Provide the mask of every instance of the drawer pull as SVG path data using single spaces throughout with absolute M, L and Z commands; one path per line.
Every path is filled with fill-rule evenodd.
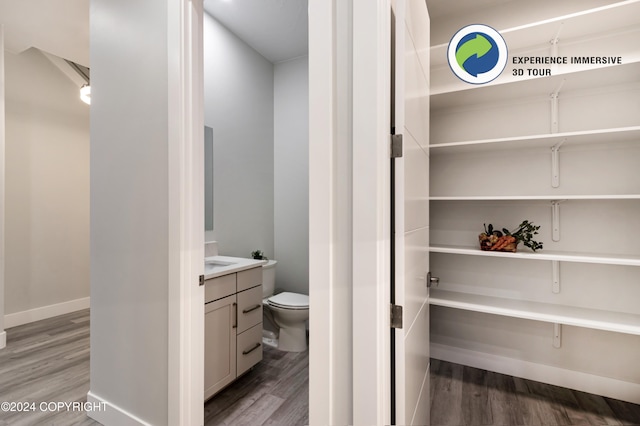
M 232 326 L 232 328 L 237 328 L 238 326 L 238 310 L 237 303 L 235 302 L 231 305 L 233 305 L 234 311 L 234 323 Z
M 243 355 L 247 355 L 255 350 L 261 346 L 261 343 L 256 343 L 252 348 L 248 350 L 244 350 L 242 353 Z
M 258 304 L 250 308 L 246 309 L 245 309 L 241 312 L 244 314 L 246 314 L 260 308 L 261 306 L 261 304 Z

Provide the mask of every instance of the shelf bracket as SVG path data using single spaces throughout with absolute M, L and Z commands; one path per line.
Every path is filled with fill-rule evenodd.
M 561 32 L 563 28 L 563 22 L 561 22 L 555 35 L 550 41 L 551 47 L 551 56 L 556 57 L 558 56 L 558 47 L 559 37 Z M 558 64 L 554 64 L 552 67 L 554 70 L 558 68 Z
M 556 260 L 552 260 L 552 291 L 555 295 L 556 294 L 560 293 L 560 262 Z
M 553 347 L 558 349 L 561 348 L 562 332 L 562 325 L 558 323 L 554 323 L 553 326 Z
M 556 242 L 560 241 L 560 203 L 564 200 L 555 200 L 551 201 L 552 217 L 552 241 Z
M 550 95 L 551 105 L 551 133 L 558 133 L 559 129 L 559 122 L 558 101 L 559 93 L 566 80 L 567 79 L 563 79 L 558 86 L 554 92 Z
M 551 148 L 551 184 L 553 188 L 558 188 L 560 185 L 559 162 L 559 152 L 562 145 L 566 140 L 566 138 L 561 141 L 552 147 Z

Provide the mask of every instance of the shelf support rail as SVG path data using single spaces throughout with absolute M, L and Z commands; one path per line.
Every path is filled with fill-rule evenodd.
M 554 323 L 553 326 L 553 347 L 557 349 L 561 348 L 562 332 L 562 325 L 558 323 Z
M 559 129 L 558 108 L 558 99 L 559 93 L 566 80 L 567 79 L 563 79 L 558 86 L 554 92 L 550 95 L 551 105 L 551 133 L 558 133 Z
M 552 217 L 552 241 L 556 242 L 560 241 L 560 203 L 567 200 L 555 200 L 551 201 Z
M 560 34 L 563 28 L 563 22 L 561 22 L 555 35 L 550 41 L 551 47 L 551 56 L 556 57 L 558 56 L 558 43 Z M 554 71 L 558 69 L 558 66 L 559 65 L 555 64 L 551 66 Z
M 560 262 L 556 260 L 550 262 L 552 262 L 552 291 L 555 295 L 560 293 Z
M 555 145 L 551 147 L 551 184 L 553 188 L 558 188 L 560 185 L 559 162 L 559 151 L 562 144 L 566 141 L 566 137 L 564 139 Z

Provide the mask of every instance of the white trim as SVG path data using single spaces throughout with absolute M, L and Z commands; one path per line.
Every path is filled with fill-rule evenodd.
M 181 0 L 169 4 L 169 17 L 178 15 L 180 19 L 170 19 L 168 30 L 168 53 L 170 58 L 168 72 L 169 120 L 169 278 L 168 347 L 168 423 L 174 425 L 202 425 L 204 421 L 204 289 L 198 285 L 198 276 L 204 273 L 204 206 L 204 166 L 202 160 L 204 153 L 203 139 L 204 135 L 203 40 L 203 0 Z
M 526 361 L 434 343 L 430 343 L 432 358 L 469 366 L 522 378 L 564 387 L 635 403 L 640 405 L 640 384 L 595 375 Z
M 89 417 L 103 425 L 134 426 L 151 426 L 150 424 L 140 419 L 134 415 L 102 398 L 89 391 L 87 395 L 87 402 L 93 409 L 87 413 Z
M 7 332 L 3 331 L 1 332 L 0 333 L 0 349 L 2 349 L 6 347 L 6 333 Z
M 9 328 L 37 321 L 57 316 L 66 314 L 80 310 L 90 308 L 90 300 L 89 296 L 84 298 L 78 299 L 51 305 L 44 306 L 28 310 L 5 315 L 4 318 L 6 328 Z
M 350 389 L 334 389 L 336 371 L 343 373 L 343 378 L 350 373 L 348 366 L 341 371 L 334 357 L 336 338 L 332 333 L 332 325 L 337 322 L 340 312 L 332 307 L 332 298 L 336 284 L 334 276 L 332 218 L 337 207 L 332 203 L 332 181 L 337 173 L 332 163 L 333 151 L 336 145 L 335 119 L 337 107 L 335 82 L 339 77 L 344 78 L 344 71 L 336 66 L 335 38 L 337 23 L 335 1 L 309 0 L 309 28 L 309 289 L 310 303 L 309 326 L 313 331 L 309 336 L 309 421 L 311 425 L 348 424 L 350 419 L 336 422 L 335 405 L 333 401 L 337 398 L 351 399 Z
M 353 0 L 353 7 L 353 256 L 353 424 L 390 424 L 390 330 L 389 326 L 390 280 L 390 138 L 391 16 L 391 3 L 387 0 Z

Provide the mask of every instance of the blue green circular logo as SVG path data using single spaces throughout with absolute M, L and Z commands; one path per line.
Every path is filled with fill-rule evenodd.
M 454 35 L 449 44 L 447 52 L 447 56 L 450 68 L 458 78 L 468 83 L 475 84 L 482 84 L 492 81 L 500 75 L 506 66 L 508 58 L 508 53 L 506 43 L 498 31 L 486 25 L 474 24 L 462 28 Z

